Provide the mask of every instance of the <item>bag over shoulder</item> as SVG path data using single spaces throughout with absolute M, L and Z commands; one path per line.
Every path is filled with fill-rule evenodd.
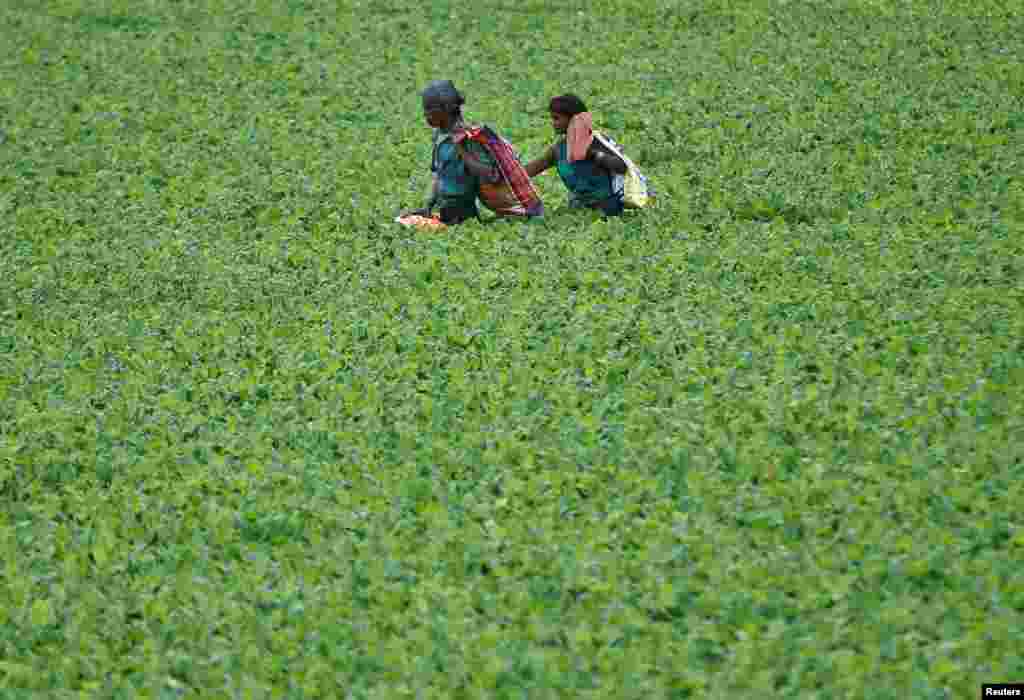
M 525 169 L 509 143 L 488 126 L 467 127 L 456 139 L 468 138 L 484 146 L 494 157 L 502 177 L 502 182 L 494 185 L 480 185 L 480 200 L 491 210 L 503 215 L 536 217 L 543 215 L 543 205 L 540 197 Z
M 620 158 L 625 163 L 627 170 L 626 175 L 613 175 L 613 189 L 623 192 L 623 203 L 626 208 L 643 208 L 648 204 L 653 194 L 646 178 L 635 164 L 622 151 L 621 147 L 610 137 L 595 131 L 594 136 L 603 146 Z

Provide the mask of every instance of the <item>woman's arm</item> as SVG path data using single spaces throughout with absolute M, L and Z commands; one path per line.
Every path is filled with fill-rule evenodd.
M 527 174 L 532 178 L 554 166 L 556 162 L 554 147 L 549 147 L 542 156 L 528 163 L 525 167 Z
M 598 147 L 596 141 L 592 143 L 587 155 L 598 166 L 614 174 L 623 175 L 628 171 L 624 161 L 616 155 Z
M 501 175 L 499 169 L 483 162 L 478 155 L 468 148 L 465 147 L 464 142 L 460 142 L 457 147 L 459 153 L 468 171 L 483 182 L 487 184 L 495 184 L 501 181 Z
M 439 197 L 440 187 L 440 179 L 436 173 L 432 175 L 432 179 L 429 198 L 425 207 L 428 216 L 436 204 Z
M 399 216 L 417 215 L 429 217 L 437 201 L 439 190 L 439 180 L 436 174 L 433 174 L 427 201 L 425 206 L 419 209 L 413 209 L 402 212 Z

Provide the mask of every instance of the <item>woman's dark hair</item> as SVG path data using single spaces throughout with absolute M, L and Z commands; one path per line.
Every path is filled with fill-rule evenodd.
M 553 97 L 550 102 L 549 111 L 559 114 L 567 115 L 571 117 L 583 112 L 588 112 L 587 107 L 579 97 L 573 94 L 567 94 L 559 96 Z
M 430 103 L 442 106 L 448 111 L 455 114 L 461 114 L 461 106 L 465 103 L 465 99 L 452 82 L 448 80 L 435 80 L 428 84 L 421 94 L 425 104 Z

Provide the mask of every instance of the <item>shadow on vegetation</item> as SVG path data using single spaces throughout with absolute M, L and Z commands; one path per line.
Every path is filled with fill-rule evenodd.
M 830 211 L 820 206 L 801 207 L 789 203 L 777 196 L 771 196 L 767 198 L 758 198 L 741 204 L 733 210 L 734 215 L 741 220 L 766 222 L 781 219 L 790 224 L 807 224 L 822 220 L 836 220 L 841 219 L 841 212 Z
M 650 168 L 666 163 L 689 160 L 689 155 L 677 146 L 667 146 L 644 147 L 637 148 L 636 162 L 641 169 Z
M 159 22 L 152 18 L 142 16 L 118 14 L 80 13 L 75 18 L 80 27 L 87 30 L 144 33 L 155 30 Z

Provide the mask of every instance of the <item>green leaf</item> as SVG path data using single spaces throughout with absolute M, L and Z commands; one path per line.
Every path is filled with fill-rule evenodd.
M 50 599 L 36 599 L 31 606 L 30 617 L 31 624 L 35 627 L 43 627 L 53 624 L 55 620 L 54 610 Z

